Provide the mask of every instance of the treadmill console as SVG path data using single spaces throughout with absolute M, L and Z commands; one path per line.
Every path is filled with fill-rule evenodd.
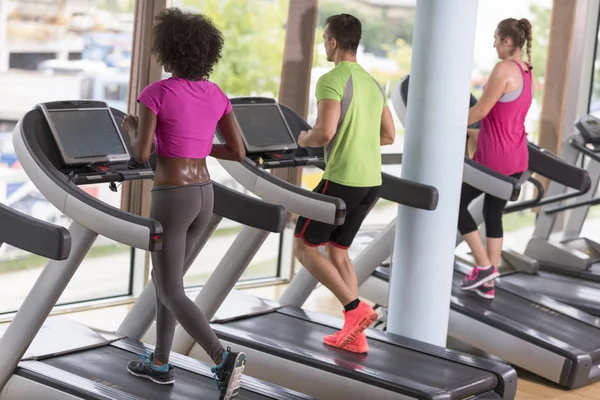
M 579 119 L 576 123 L 576 127 L 579 131 L 581 136 L 584 140 L 585 144 L 590 144 L 596 147 L 600 145 L 600 119 L 599 119 L 592 115 L 588 114 Z
M 247 157 L 256 163 L 260 167 L 267 169 L 297 167 L 310 165 L 319 166 L 324 164 L 323 156 L 314 155 L 306 149 L 298 147 L 297 140 L 301 130 L 309 130 L 311 126 L 298 126 L 295 120 L 288 118 L 286 112 L 287 108 L 277 103 L 274 99 L 261 97 L 240 97 L 231 99 L 234 113 L 246 149 Z M 222 137 L 217 128 L 216 138 L 222 142 Z
M 121 132 L 120 126 L 125 114 L 117 110 L 111 109 L 105 102 L 88 100 L 76 100 L 72 101 L 60 101 L 37 104 L 36 108 L 43 114 L 50 136 L 49 145 L 53 145 L 55 158 L 51 160 L 57 169 L 68 177 L 71 182 L 77 185 L 104 183 L 111 183 L 111 190 L 116 191 L 115 182 L 145 179 L 150 179 L 154 176 L 151 166 L 151 162 L 143 165 L 137 163 L 130 156 L 130 143 L 128 135 Z

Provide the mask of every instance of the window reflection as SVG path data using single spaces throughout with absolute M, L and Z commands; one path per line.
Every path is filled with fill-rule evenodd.
M 133 1 L 108 2 L 95 0 L 27 0 L 11 1 L 1 0 L 0 5 L 0 111 L 0 201 L 8 206 L 39 219 L 67 227 L 71 221 L 44 198 L 29 180 L 19 164 L 12 145 L 12 130 L 21 116 L 39 102 L 93 98 L 104 101 L 117 108 L 125 111 L 131 52 L 133 20 Z M 129 294 L 131 255 L 129 247 L 99 236 L 58 303 L 96 299 Z M 0 313 L 17 310 L 48 260 L 5 245 L 0 248 Z M 114 207 L 120 208 L 121 194 L 110 191 L 108 184 L 81 186 L 82 190 Z

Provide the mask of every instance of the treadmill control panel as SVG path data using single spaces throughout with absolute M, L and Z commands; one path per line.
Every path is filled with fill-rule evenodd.
M 592 115 L 588 114 L 579 119 L 576 123 L 576 127 L 579 131 L 586 144 L 591 144 L 596 146 L 600 144 L 600 119 L 599 119 Z

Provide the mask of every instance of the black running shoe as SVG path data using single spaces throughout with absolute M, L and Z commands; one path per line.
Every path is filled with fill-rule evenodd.
M 148 379 L 158 384 L 165 385 L 174 383 L 173 366 L 170 364 L 165 364 L 162 366 L 157 366 L 152 363 L 153 353 L 150 354 L 138 355 L 143 361 L 132 361 L 128 364 L 127 369 L 130 374 L 139 377 Z
M 483 269 L 479 267 L 474 267 L 469 274 L 466 275 L 461 285 L 461 290 L 469 290 L 477 288 L 483 284 L 497 278 L 499 274 L 495 266 L 490 266 L 489 268 Z
M 222 353 L 222 360 L 220 364 L 212 368 L 211 367 L 217 387 L 221 393 L 219 400 L 228 400 L 238 396 L 242 374 L 246 364 L 246 355 L 241 352 L 238 353 L 232 352 L 229 346 L 226 351 Z

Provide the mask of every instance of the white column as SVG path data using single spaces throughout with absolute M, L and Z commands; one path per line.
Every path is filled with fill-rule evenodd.
M 478 0 L 461 0 L 459 7 L 455 1 L 441 0 L 418 0 L 416 12 L 403 160 L 402 178 L 435 186 L 439 192 L 439 204 L 435 211 L 425 211 L 400 205 L 398 211 L 389 298 L 388 332 L 397 334 L 439 346 L 446 347 L 460 191 L 461 187 L 476 26 Z

